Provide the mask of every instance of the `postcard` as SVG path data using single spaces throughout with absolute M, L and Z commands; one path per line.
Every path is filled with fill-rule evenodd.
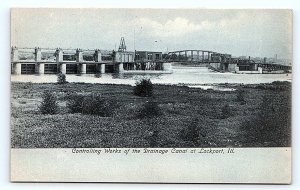
M 291 184 L 291 175 L 291 111 L 292 67 L 293 43 L 292 10 L 284 9 L 177 9 L 53 8 L 11 8 L 11 182 L 119 182 L 142 183 L 236 183 Z

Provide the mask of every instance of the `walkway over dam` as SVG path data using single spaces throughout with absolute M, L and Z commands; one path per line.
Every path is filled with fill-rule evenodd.
M 193 64 L 194 65 L 204 65 L 215 71 L 222 72 L 247 73 L 283 73 L 291 70 L 291 66 L 269 63 L 267 63 L 265 59 L 259 62 L 248 59 L 244 59 L 232 58 L 231 54 L 226 54 L 205 50 L 184 50 L 171 52 L 163 55 L 162 52 L 138 51 L 111 51 L 95 49 L 96 50 L 68 49 L 64 49 L 58 48 L 54 49 L 40 48 L 22 48 L 12 47 L 11 58 L 11 72 L 14 74 L 54 74 L 58 73 L 69 74 L 87 74 L 111 72 L 124 73 L 172 73 L 172 63 L 179 63 L 185 65 Z
M 162 52 L 151 52 L 151 57 L 149 52 L 135 51 L 136 52 L 124 51 L 111 51 L 95 49 L 96 50 L 68 49 L 64 49 L 58 48 L 54 49 L 38 48 L 22 48 L 12 47 L 11 60 L 11 69 L 13 74 L 54 74 L 58 73 L 69 74 L 87 74 L 111 72 L 124 73 L 143 73 L 147 72 L 156 73 L 172 73 L 171 63 L 166 62 L 162 60 Z

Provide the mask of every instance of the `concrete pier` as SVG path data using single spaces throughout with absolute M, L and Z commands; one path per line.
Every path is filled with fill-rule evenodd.
M 16 63 L 14 64 L 13 65 L 13 73 L 17 75 L 20 75 L 21 73 L 21 63 Z
M 35 73 L 40 74 L 44 74 L 45 70 L 45 66 L 44 63 L 41 63 L 42 58 L 41 49 L 38 47 L 36 47 L 35 50 L 35 52 L 34 52 L 36 64 L 35 65 Z
M 100 73 L 103 73 L 101 74 L 105 73 L 105 64 L 101 64 L 100 67 Z
M 76 62 L 83 62 L 83 56 L 82 51 L 81 49 L 77 49 L 76 52 L 75 57 L 76 55 Z M 77 63 L 77 67 L 78 73 L 82 74 L 86 74 L 86 64 L 80 64 L 82 63 L 78 64 Z
M 18 48 L 16 47 L 12 47 L 12 54 L 11 52 L 12 56 L 11 54 L 12 58 L 11 56 L 12 61 L 18 61 L 19 59 L 19 55 Z
M 75 56 L 76 54 L 76 62 L 83 62 L 83 57 L 82 50 L 81 49 L 77 49 L 76 52 Z
M 56 62 L 59 63 L 57 62 L 62 62 L 63 60 L 63 53 L 62 49 L 58 48 L 57 48 L 55 53 L 56 57 Z
M 123 73 L 124 72 L 123 63 L 119 63 L 117 66 L 117 72 L 119 73 Z
M 101 62 L 102 61 L 101 54 L 100 50 L 98 49 L 96 49 L 95 52 L 95 62 Z
M 19 55 L 18 48 L 16 47 L 12 47 L 12 51 L 11 55 L 12 53 L 11 57 L 12 56 L 11 58 L 13 62 L 18 61 L 19 61 Z M 21 63 L 14 63 L 10 66 L 12 66 L 13 73 L 19 75 L 21 74 Z
M 36 63 L 35 66 L 35 73 L 40 74 L 44 74 L 45 72 L 45 64 L 43 63 Z
M 61 63 L 59 67 L 59 71 L 61 71 L 58 73 L 66 74 L 66 64 L 62 63 Z
M 57 66 L 58 70 L 58 73 L 66 74 L 66 64 L 62 63 L 59 62 L 63 62 L 63 53 L 62 49 L 58 48 L 57 48 L 55 53 L 56 57 Z
M 96 63 L 98 62 L 102 62 L 101 53 L 102 52 L 98 49 L 96 49 L 94 54 L 95 56 L 96 68 L 96 72 L 98 72 L 102 74 L 105 73 L 105 64 L 103 63 Z
M 35 61 L 37 61 L 37 62 L 42 60 L 42 58 L 41 49 L 38 47 L 35 48 L 35 54 L 34 52 L 35 56 Z
M 235 68 L 235 72 L 238 73 L 239 73 L 239 67 L 237 65 Z
M 258 64 L 254 64 L 254 70 L 258 70 Z
M 80 68 L 80 74 L 86 74 L 86 64 L 79 64 Z

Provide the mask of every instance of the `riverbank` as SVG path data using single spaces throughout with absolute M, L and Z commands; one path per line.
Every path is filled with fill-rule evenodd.
M 200 88 L 190 88 L 186 86 L 160 85 L 154 85 L 153 97 L 141 97 L 133 95 L 133 85 L 75 83 L 59 84 L 18 83 L 12 81 L 11 88 L 11 144 L 13 148 L 53 148 L 90 147 L 267 147 L 290 146 L 291 130 L 291 82 L 276 82 L 269 84 L 251 84 L 247 85 L 235 84 L 223 84 L 219 86 L 236 89 L 234 91 L 204 90 Z M 104 100 L 111 100 L 116 106 L 113 116 L 103 117 L 95 115 L 87 115 L 79 113 L 70 113 L 67 107 L 67 102 L 72 94 L 80 94 L 86 96 L 93 94 L 101 94 Z M 51 115 L 44 115 L 39 112 L 39 106 L 42 100 L 43 91 L 50 91 L 57 97 L 59 109 L 57 114 Z M 146 102 L 151 102 L 156 105 L 159 113 L 157 117 L 142 117 L 141 114 L 145 109 Z

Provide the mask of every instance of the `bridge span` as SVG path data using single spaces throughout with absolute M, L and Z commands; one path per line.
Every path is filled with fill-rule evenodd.
M 265 58 L 261 61 L 253 60 L 249 57 L 248 59 L 244 58 L 233 58 L 231 54 L 221 53 L 213 51 L 205 50 L 181 50 L 177 51 L 169 52 L 165 58 L 168 62 L 177 62 L 183 64 L 188 64 L 199 65 L 204 64 L 213 70 L 220 72 L 248 73 L 283 73 L 290 72 L 292 68 L 286 65 L 274 63 L 268 63 Z

